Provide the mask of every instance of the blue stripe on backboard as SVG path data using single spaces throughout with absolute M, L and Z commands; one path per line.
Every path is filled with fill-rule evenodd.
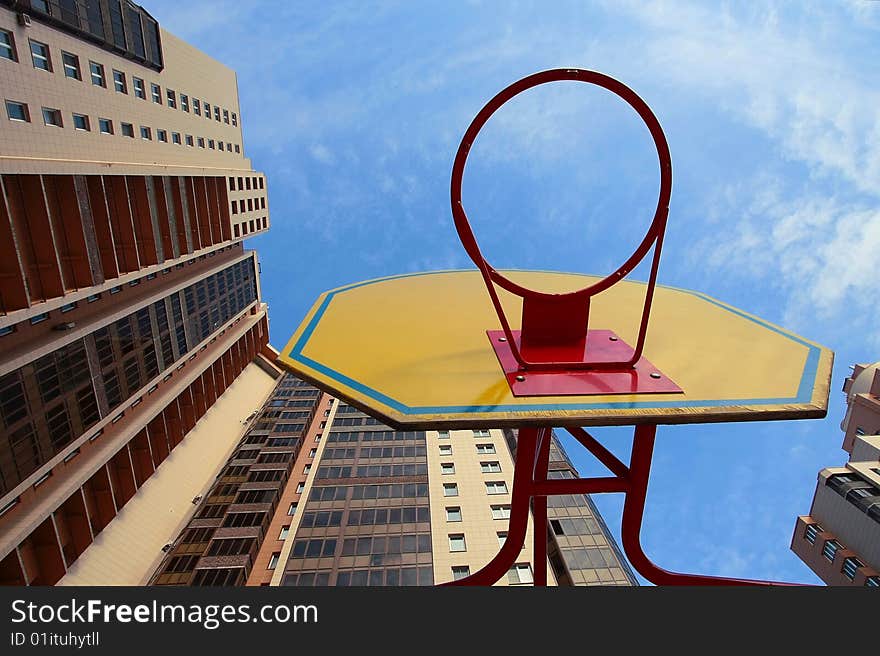
M 311 337 L 330 303 L 336 294 L 371 284 L 397 279 L 442 273 L 459 273 L 467 270 L 433 271 L 398 275 L 380 279 L 355 283 L 329 292 L 290 351 L 291 357 L 330 378 L 370 397 L 403 414 L 424 414 L 498 412 L 519 412 L 561 410 L 603 410 L 618 409 L 723 407 L 747 405 L 774 405 L 790 403 L 806 403 L 812 400 L 812 390 L 819 362 L 820 348 L 807 342 L 803 339 L 698 292 L 672 287 L 667 288 L 699 297 L 703 300 L 790 339 L 806 347 L 808 352 L 796 397 L 717 400 L 623 402 L 589 403 L 557 403 L 520 405 L 516 404 L 472 406 L 408 406 L 361 383 L 303 355 L 302 351 Z

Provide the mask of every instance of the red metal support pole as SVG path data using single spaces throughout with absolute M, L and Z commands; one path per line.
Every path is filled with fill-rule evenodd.
M 659 567 L 648 558 L 641 545 L 640 536 L 655 437 L 656 425 L 640 425 L 635 427 L 630 467 L 630 489 L 625 498 L 622 522 L 622 546 L 633 567 L 648 580 L 658 585 L 727 586 L 766 585 L 794 585 L 786 583 L 697 575 L 672 572 Z
M 542 495 L 535 495 L 532 499 L 534 524 L 533 531 L 533 577 L 535 586 L 547 586 L 547 542 L 548 538 L 547 517 L 547 497 Z M 533 475 L 534 487 L 546 481 L 548 473 L 549 456 L 552 430 L 544 427 L 540 432 Z

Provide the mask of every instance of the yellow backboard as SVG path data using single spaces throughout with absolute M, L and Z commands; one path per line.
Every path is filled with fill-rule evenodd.
M 280 362 L 298 375 L 397 427 L 432 428 L 666 424 L 825 417 L 834 354 L 828 349 L 701 293 L 658 286 L 654 298 L 644 356 L 680 386 L 684 393 L 514 397 L 485 332 L 500 328 L 479 273 L 474 270 L 410 274 L 346 285 L 322 294 L 281 353 Z M 624 281 L 594 298 L 589 327 L 612 330 L 629 343 L 635 343 L 645 290 L 644 283 Z M 585 286 L 598 278 L 573 274 L 530 271 L 504 272 L 522 285 L 557 292 Z M 520 298 L 501 291 L 502 301 L 509 317 L 520 317 Z

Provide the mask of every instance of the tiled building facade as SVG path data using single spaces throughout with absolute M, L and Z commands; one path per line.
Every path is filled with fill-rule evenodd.
M 281 374 L 273 365 L 255 255 L 242 249 L 242 237 L 269 228 L 265 179 L 244 155 L 235 73 L 161 29 L 146 11 L 126 0 L 0 1 L 0 5 L 0 344 L 0 582 L 11 584 L 52 584 L 79 577 L 84 555 L 100 533 L 105 543 L 147 492 L 191 489 L 192 481 L 167 479 L 161 472 L 196 454 L 185 446 L 208 416 L 235 410 L 232 399 L 249 395 L 234 383 L 243 376 L 259 389 Z M 146 547 L 139 565 L 121 567 L 122 580 L 96 581 L 139 583 L 154 567 L 162 545 L 176 533 L 156 515 L 144 528 L 139 545 L 158 543 L 154 554 Z M 211 448 L 215 458 L 234 446 L 242 426 L 231 425 Z

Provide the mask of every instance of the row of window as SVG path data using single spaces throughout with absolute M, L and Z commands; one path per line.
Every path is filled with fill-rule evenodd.
M 424 483 L 407 483 L 405 484 L 359 485 L 339 486 L 324 486 L 312 488 L 309 498 L 312 501 L 329 501 L 346 499 L 349 491 L 351 491 L 351 499 L 357 500 L 366 499 L 428 498 L 428 485 Z
M 198 260 L 203 260 L 209 257 L 215 257 L 218 253 L 222 253 L 226 248 L 217 251 L 213 251 L 190 260 L 186 262 L 182 262 L 175 265 L 174 269 L 182 269 L 186 266 L 194 264 Z M 143 281 L 149 281 L 157 278 L 157 273 L 149 273 L 142 277 L 132 280 L 127 283 L 127 287 L 134 287 L 139 285 Z M 28 320 L 31 325 L 35 325 L 50 319 L 50 312 L 44 312 L 33 316 Z M 63 314 L 71 311 L 79 307 L 80 302 L 75 301 L 59 306 L 60 313 Z M 16 324 L 0 327 L 0 337 L 16 332 Z M 92 303 L 101 299 L 103 293 L 98 293 L 87 296 L 86 303 Z M 123 291 L 123 286 L 120 285 L 109 288 L 109 294 L 114 295 Z M 162 275 L 170 274 L 172 269 L 168 267 L 161 270 Z M 234 279 L 238 283 L 238 277 Z M 182 348 L 185 348 L 185 343 Z
M 432 553 L 430 533 L 400 535 L 350 538 L 343 539 L 342 544 L 341 556 L 370 555 L 398 555 L 414 553 Z M 294 541 L 291 559 L 327 557 L 332 557 L 335 553 L 339 540 L 335 538 L 313 538 Z M 380 559 L 374 557 L 372 564 L 381 564 Z
M 322 462 L 331 460 L 344 459 L 368 458 L 372 459 L 385 458 L 403 458 L 422 457 L 426 456 L 427 447 L 420 445 L 419 446 L 371 447 L 362 447 L 358 449 L 354 447 L 342 448 L 326 448 L 322 455 Z
M 263 197 L 243 199 L 239 199 L 237 202 L 233 199 L 231 203 L 232 214 L 243 213 L 266 208 L 266 199 L 264 195 Z
M 476 444 L 476 450 L 478 454 L 495 454 L 496 452 L 494 444 L 487 443 Z M 452 445 L 439 445 L 439 450 L 440 456 L 451 456 L 453 453 Z
M 376 441 L 424 441 L 425 433 L 420 431 L 379 431 L 353 432 L 349 431 L 331 432 L 328 438 L 328 442 L 356 442 L 361 441 L 365 442 Z
M 265 184 L 264 179 L 258 176 L 241 176 L 237 177 L 229 177 L 229 191 L 239 191 L 263 189 Z M 313 387 L 310 391 L 317 391 Z
M 844 559 L 840 570 L 849 580 L 853 581 L 858 569 L 865 566 L 858 558 L 851 556 Z M 822 554 L 825 559 L 833 563 L 839 550 L 846 548 L 836 539 L 829 539 L 824 542 L 822 550 Z M 803 536 L 810 544 L 814 544 L 818 536 L 824 529 L 818 524 L 814 523 L 806 525 Z M 880 576 L 866 577 L 865 585 L 871 587 L 880 587 Z
M 317 479 L 364 478 L 415 476 L 423 476 L 427 474 L 427 464 L 421 463 L 408 463 L 410 464 L 364 465 L 355 467 L 347 466 L 324 466 L 318 468 Z
M 490 507 L 492 519 L 509 519 L 511 506 L 506 504 L 502 505 L 491 505 Z M 445 508 L 446 518 L 446 522 L 459 522 L 463 521 L 461 508 L 457 506 L 450 506 Z
M 489 482 L 485 482 L 486 492 L 489 495 L 494 495 L 507 494 L 508 490 L 506 482 L 502 481 L 491 481 Z M 455 497 L 459 495 L 458 483 L 444 483 L 443 485 L 444 497 Z
M 481 473 L 499 473 L 502 471 L 499 461 L 484 461 L 486 462 L 480 462 Z M 448 475 L 455 474 L 455 464 L 450 462 L 451 463 L 441 463 L 441 474 Z
M 490 431 L 487 429 L 479 429 L 471 431 L 473 438 L 490 438 Z M 438 431 L 438 439 L 450 439 L 450 431 L 446 430 Z
M 238 127 L 238 117 L 236 113 L 188 95 L 166 88 L 164 97 L 160 85 L 150 82 L 149 86 L 151 102 L 174 109 L 179 107 L 182 111 L 211 120 L 213 114 L 214 121 Z M 34 68 L 51 73 L 54 71 L 52 55 L 48 45 L 28 38 L 31 60 Z M 78 55 L 61 50 L 62 69 L 65 77 L 79 81 L 83 81 L 82 69 Z M 0 57 L 18 63 L 19 58 L 13 35 L 10 31 L 0 29 Z M 92 85 L 108 89 L 108 78 L 104 64 L 89 60 L 88 73 Z M 129 95 L 128 75 L 122 71 L 112 69 L 113 87 L 117 93 Z M 132 89 L 134 96 L 142 100 L 147 100 L 147 83 L 141 78 L 131 75 Z
M 171 132 L 169 142 L 169 131 L 157 128 L 155 132 L 157 141 L 192 147 L 206 148 L 216 150 L 240 153 L 240 145 L 188 134 L 182 135 L 178 132 Z M 7 115 L 10 120 L 20 122 L 31 122 L 30 107 L 26 103 L 6 99 L 5 103 Z M 41 113 L 44 125 L 64 128 L 63 114 L 58 108 L 41 107 Z M 75 130 L 89 132 L 94 129 L 90 116 L 84 114 L 72 113 L 72 123 Z M 116 135 L 113 119 L 99 117 L 97 127 L 101 134 Z M 122 137 L 135 138 L 134 124 L 121 121 L 119 133 Z M 139 126 L 139 135 L 142 140 L 153 141 L 153 128 L 149 126 Z M 265 199 L 263 199 L 263 208 L 265 208 Z M 237 213 L 234 208 L 232 213 Z

